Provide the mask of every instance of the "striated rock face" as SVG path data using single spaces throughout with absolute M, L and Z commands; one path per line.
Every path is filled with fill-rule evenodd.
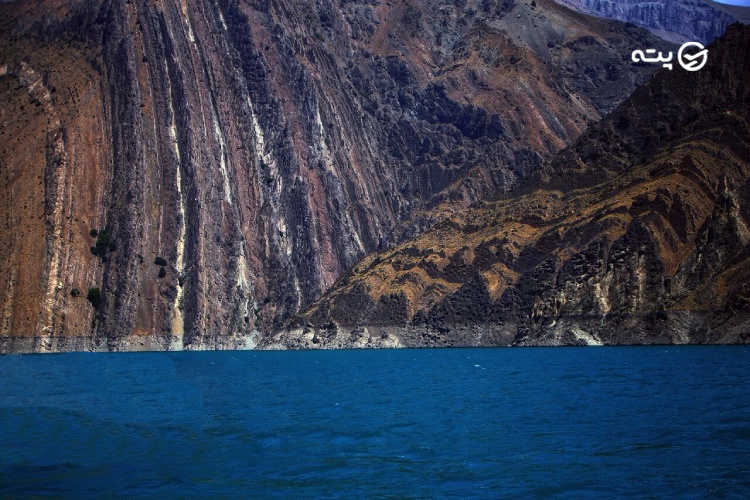
M 413 240 L 363 259 L 298 320 L 299 327 L 262 340 L 265 347 L 337 347 L 346 342 L 350 331 L 367 331 L 370 338 L 410 346 L 702 343 L 750 343 L 750 164 L 750 28 L 736 24 L 710 47 L 709 64 L 697 73 L 661 71 L 620 106 L 506 198 L 484 203 L 459 213 Z
M 645 1 L 639 0 L 556 0 L 561 4 L 577 11 L 610 19 L 620 20 L 651 29 L 657 34 L 673 41 L 699 41 L 706 44 L 723 34 L 728 26 L 735 21 L 735 17 L 728 12 L 716 9 L 711 3 L 700 0 Z
M 420 233 L 454 210 L 509 188 L 579 136 L 584 129 L 622 101 L 654 69 L 630 65 L 631 50 L 655 43 L 642 29 L 579 15 L 546 0 L 530 4 L 508 0 L 382 2 L 181 0 L 56 0 L 0 4 L 0 94 L 5 104 L 0 112 L 0 199 L 1 351 L 252 347 L 260 334 L 314 302 L 343 272 L 367 253 Z

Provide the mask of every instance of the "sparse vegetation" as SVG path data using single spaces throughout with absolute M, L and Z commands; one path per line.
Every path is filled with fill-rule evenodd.
M 99 248 L 107 248 L 110 242 L 110 235 L 104 230 L 100 230 L 97 236 L 96 245 Z
M 100 304 L 101 304 L 102 296 L 100 288 L 96 287 L 88 289 L 87 299 L 92 305 L 97 310 Z
M 105 230 L 98 230 L 93 227 L 89 233 L 92 238 L 96 238 L 95 246 L 90 247 L 91 254 L 100 257 L 102 261 L 106 261 L 106 257 L 107 251 L 114 251 L 116 247 L 115 243 L 111 239 L 110 234 Z

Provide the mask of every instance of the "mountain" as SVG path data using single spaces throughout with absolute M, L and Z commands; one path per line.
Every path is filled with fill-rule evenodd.
M 750 27 L 736 24 L 709 47 L 709 63 L 699 72 L 661 70 L 621 105 L 508 195 L 461 211 L 415 239 L 363 259 L 289 329 L 261 341 L 265 348 L 401 346 L 457 346 L 693 343 L 750 343 L 750 88 Z
M 40 351 L 252 347 L 260 336 L 313 303 L 338 277 L 366 254 L 419 234 L 457 209 L 511 188 L 616 106 L 655 70 L 631 65 L 630 52 L 659 42 L 643 29 L 581 15 L 549 1 L 476 0 L 336 1 L 257 0 L 253 1 L 31 0 L 0 4 L 0 191 L 1 351 Z
M 721 1 L 709 0 L 703 0 L 715 8 L 726 12 L 736 18 L 740 22 L 746 24 L 750 23 L 750 7 L 745 2 L 745 5 L 741 5 L 743 1 L 734 1 L 730 3 L 725 3 L 726 0 Z
M 717 6 L 715 2 L 707 2 L 699 0 L 642 1 L 638 0 L 556 0 L 561 4 L 577 11 L 610 19 L 620 20 L 651 29 L 654 33 L 677 43 L 688 41 L 698 41 L 706 44 L 723 34 L 727 27 L 737 19 L 724 6 Z

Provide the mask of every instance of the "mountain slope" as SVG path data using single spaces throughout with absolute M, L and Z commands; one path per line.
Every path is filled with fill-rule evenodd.
M 643 1 L 639 0 L 557 0 L 560 4 L 584 13 L 627 22 L 651 29 L 655 34 L 678 43 L 686 41 L 697 41 L 707 44 L 724 33 L 728 25 L 735 21 L 735 17 L 725 9 L 712 2 L 696 0 Z
M 0 90 L 5 106 L 2 111 L 0 273 L 2 277 L 0 351 L 36 351 L 80 349 L 190 349 L 252 346 L 260 331 L 279 324 L 314 301 L 347 269 L 365 254 L 428 228 L 450 211 L 506 189 L 579 136 L 586 126 L 617 105 L 654 70 L 629 64 L 630 51 L 657 43 L 645 30 L 580 15 L 546 0 L 531 4 L 507 0 L 367 2 L 133 0 L 32 0 L 0 5 Z
M 297 321 L 298 326 L 263 340 L 263 347 L 356 347 L 384 345 L 424 346 L 685 343 L 750 342 L 750 335 L 750 125 L 750 27 L 735 25 L 710 47 L 709 64 L 698 73 L 661 71 L 601 122 L 591 127 L 581 138 L 511 196 L 461 212 L 418 238 L 362 260 Z

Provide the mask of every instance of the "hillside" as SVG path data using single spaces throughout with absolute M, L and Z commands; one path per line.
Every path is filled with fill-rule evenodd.
M 0 4 L 0 138 L 0 201 L 1 351 L 29 351 L 252 347 L 262 332 L 274 329 L 319 298 L 346 270 L 367 254 L 421 233 L 455 210 L 508 189 L 574 140 L 648 78 L 655 68 L 630 64 L 631 50 L 659 43 L 643 29 L 581 15 L 547 0 L 531 3 L 503 0 L 371 2 L 295 1 L 30 0 Z
M 710 47 L 709 64 L 700 72 L 662 71 L 529 180 L 508 196 L 464 210 L 413 240 L 363 259 L 289 329 L 261 342 L 267 348 L 334 347 L 696 343 L 747 343 L 750 337 L 750 125 L 750 28 L 736 24 Z

